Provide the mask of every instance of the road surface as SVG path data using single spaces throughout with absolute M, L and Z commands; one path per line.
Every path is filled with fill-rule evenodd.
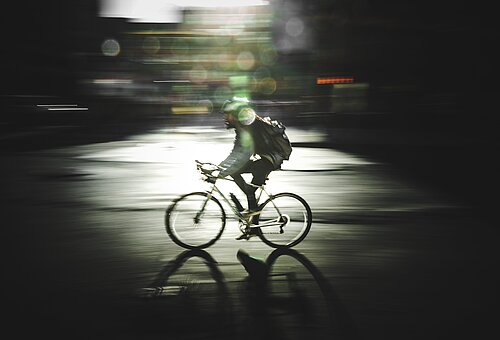
M 309 236 L 290 252 L 278 253 L 255 238 L 248 241 L 235 241 L 239 233 L 234 219 L 230 221 L 221 239 L 204 252 L 187 252 L 169 240 L 164 228 L 164 212 L 171 200 L 183 193 L 206 188 L 196 172 L 194 160 L 220 162 L 232 147 L 233 132 L 212 126 L 190 125 L 163 128 L 110 141 L 19 152 L 4 152 L 1 170 L 3 238 L 4 323 L 20 339 L 32 334 L 69 338 L 160 339 L 264 338 L 281 339 L 450 339 L 460 336 L 483 338 L 493 330 L 498 291 L 495 276 L 498 267 L 495 224 L 432 186 L 413 180 L 390 165 L 330 148 L 300 146 L 322 141 L 324 137 L 319 130 L 290 128 L 289 135 L 298 144 L 282 171 L 272 173 L 267 187 L 271 192 L 292 191 L 304 197 L 312 207 L 314 222 Z M 239 248 L 271 265 L 269 295 L 254 290 L 247 273 L 236 257 Z M 240 194 L 232 183 L 226 183 L 224 189 Z

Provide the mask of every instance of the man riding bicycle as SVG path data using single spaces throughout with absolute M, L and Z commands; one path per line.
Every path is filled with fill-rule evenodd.
M 247 197 L 248 206 L 248 210 L 243 213 L 250 218 L 258 214 L 256 198 L 255 194 L 257 187 L 263 185 L 271 172 L 280 168 L 284 158 L 277 152 L 269 149 L 263 141 L 259 133 L 259 123 L 257 114 L 246 98 L 235 98 L 225 101 L 221 109 L 227 130 L 233 128 L 235 131 L 235 138 L 232 151 L 219 165 L 221 169 L 217 177 L 223 178 L 229 176 L 233 178 L 235 182 Z M 245 173 L 251 173 L 253 177 L 249 185 L 241 175 Z

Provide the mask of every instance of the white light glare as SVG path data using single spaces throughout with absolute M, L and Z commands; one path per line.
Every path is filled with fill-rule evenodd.
M 196 7 L 207 8 L 262 6 L 269 5 L 269 1 L 263 0 L 171 0 L 100 0 L 100 11 L 99 16 L 104 17 L 112 17 L 127 18 L 134 22 L 146 22 L 169 23 L 181 22 L 183 9 Z
M 35 106 L 46 109 L 48 111 L 86 111 L 89 109 L 86 107 L 78 107 L 78 104 L 38 104 Z
M 179 6 L 184 7 L 237 7 L 260 6 L 264 6 L 269 4 L 269 1 L 261 0 L 240 0 L 236 1 L 232 0 L 190 0 L 192 1 L 186 0 L 171 1 Z

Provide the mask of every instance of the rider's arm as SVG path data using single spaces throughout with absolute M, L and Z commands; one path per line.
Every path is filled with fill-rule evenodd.
M 254 142 L 251 134 L 247 129 L 242 129 L 236 132 L 236 136 L 233 148 L 231 152 L 219 165 L 222 169 L 218 176 L 223 177 L 237 173 L 244 167 L 254 153 L 255 151 Z

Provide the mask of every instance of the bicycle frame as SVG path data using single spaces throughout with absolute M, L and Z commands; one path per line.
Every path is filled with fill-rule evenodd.
M 279 209 L 276 205 L 272 199 L 272 194 L 267 191 L 263 186 L 256 186 L 259 192 L 256 198 L 257 202 L 259 202 L 264 194 L 269 198 L 271 198 L 271 202 L 276 210 L 278 214 L 278 218 L 267 221 L 261 224 L 255 225 L 251 224 L 248 220 L 245 219 L 243 214 L 236 208 L 234 203 L 230 201 L 224 193 L 217 187 L 216 183 L 213 183 L 211 189 L 207 191 L 208 196 L 201 209 L 198 214 L 202 213 L 206 204 L 211 197 L 214 196 L 214 192 L 218 194 L 229 206 L 233 212 L 236 217 L 237 215 L 239 222 L 240 222 L 251 228 L 258 228 L 274 226 L 283 226 L 282 215 Z M 230 181 L 234 181 L 230 179 L 223 179 Z
M 210 173 L 203 170 L 204 164 L 209 164 L 218 168 L 215 164 L 209 163 L 204 163 L 196 161 L 198 170 L 201 172 L 203 180 L 213 179 L 211 189 L 206 191 L 208 195 L 200 210 L 196 216 L 196 220 L 200 218 L 209 199 L 216 193 L 228 204 L 236 217 L 238 217 L 239 222 L 243 223 L 246 227 L 253 228 L 258 228 L 274 226 L 279 226 L 281 229 L 286 223 L 286 219 L 284 220 L 279 208 L 276 205 L 273 199 L 273 195 L 265 190 L 264 186 L 259 186 L 249 183 L 250 186 L 256 187 L 259 192 L 256 198 L 257 202 L 259 202 L 264 194 L 270 199 L 273 206 L 276 210 L 278 214 L 278 218 L 254 225 L 247 220 L 235 206 L 217 186 L 216 183 L 218 179 L 220 179 L 234 182 L 234 180 L 227 178 L 217 178 Z

